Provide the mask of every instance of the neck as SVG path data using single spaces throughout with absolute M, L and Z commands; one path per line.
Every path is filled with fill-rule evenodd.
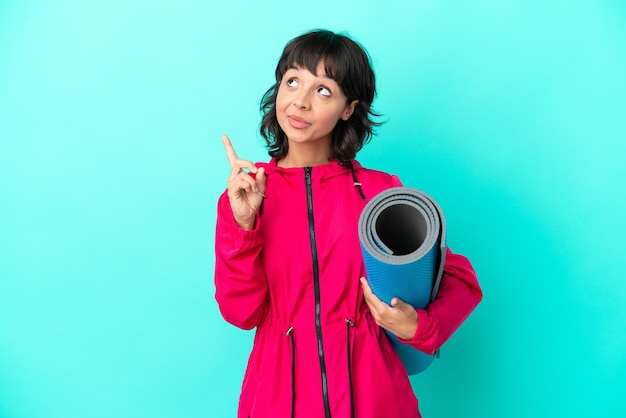
M 330 147 L 312 147 L 307 144 L 289 143 L 289 150 L 286 156 L 278 162 L 279 166 L 284 168 L 307 167 L 311 167 L 326 164 L 332 161 L 330 154 Z

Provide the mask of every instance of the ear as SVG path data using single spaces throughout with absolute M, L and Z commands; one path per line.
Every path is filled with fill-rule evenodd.
M 356 106 L 359 102 L 359 100 L 354 100 L 349 104 L 347 105 L 342 114 L 341 117 L 342 120 L 346 121 L 350 118 L 353 113 Z

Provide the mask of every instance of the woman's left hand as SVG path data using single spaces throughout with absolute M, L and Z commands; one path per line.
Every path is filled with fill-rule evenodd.
M 363 288 L 364 296 L 366 302 L 377 324 L 403 340 L 412 340 L 416 332 L 418 325 L 418 314 L 414 307 L 395 297 L 391 301 L 391 306 L 380 300 L 372 291 L 367 280 L 363 276 L 360 280 Z

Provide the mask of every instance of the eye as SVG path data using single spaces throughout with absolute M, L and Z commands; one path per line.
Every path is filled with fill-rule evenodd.
M 298 84 L 296 79 L 295 78 L 291 78 L 287 80 L 286 85 L 290 87 L 296 87 L 297 85 Z
M 322 95 L 326 97 L 330 97 L 331 95 L 331 91 L 326 87 L 322 86 L 318 88 L 318 92 Z

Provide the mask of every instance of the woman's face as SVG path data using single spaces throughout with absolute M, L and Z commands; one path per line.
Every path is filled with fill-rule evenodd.
M 305 68 L 292 67 L 287 70 L 281 81 L 276 100 L 276 111 L 278 123 L 286 135 L 290 143 L 306 143 L 330 149 L 332 132 L 339 119 L 347 120 L 351 116 L 358 101 L 357 100 L 347 103 L 347 99 L 340 87 L 335 81 L 326 75 L 323 62 L 319 62 L 316 75 Z

